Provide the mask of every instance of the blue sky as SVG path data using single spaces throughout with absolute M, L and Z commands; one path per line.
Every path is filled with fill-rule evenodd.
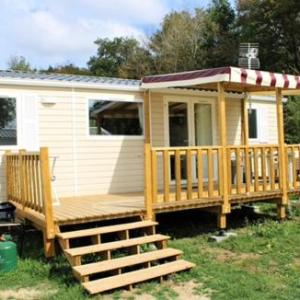
M 206 7 L 211 0 L 92 0 L 0 0 L 1 9 L 0 28 L 0 69 L 6 69 L 9 58 L 15 55 L 22 55 L 31 62 L 32 66 L 39 68 L 71 62 L 83 67 L 91 55 L 95 54 L 96 50 L 94 43 L 97 37 L 103 38 L 105 37 L 112 38 L 116 36 L 133 36 L 143 41 L 158 27 L 162 20 L 164 15 L 173 10 L 192 9 L 196 7 Z

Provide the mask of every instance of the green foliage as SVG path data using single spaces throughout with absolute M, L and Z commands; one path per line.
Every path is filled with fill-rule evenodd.
M 238 12 L 238 23 L 241 42 L 256 42 L 260 43 L 260 56 L 262 68 L 270 71 L 287 72 L 296 73 L 300 71 L 300 54 L 299 50 L 300 44 L 300 31 L 295 29 L 300 27 L 300 2 L 296 0 L 277 1 L 271 0 L 240 0 L 237 8 Z
M 204 35 L 202 47 L 205 67 L 209 68 L 216 67 L 220 67 L 237 64 L 239 43 L 236 27 L 236 17 L 235 12 L 228 0 L 213 0 L 211 6 L 208 8 L 206 17 Z
M 43 70 L 43 72 L 52 73 L 70 74 L 79 75 L 91 75 L 91 71 L 85 68 L 80 68 L 73 64 L 74 63 L 69 63 L 64 65 L 59 65 L 55 67 L 51 66 L 49 66 L 47 70 Z
M 203 10 L 197 9 L 194 15 L 186 11 L 180 12 L 172 12 L 164 18 L 161 28 L 150 38 L 148 46 L 151 50 L 154 68 L 154 73 L 162 73 L 175 72 L 200 68 L 203 66 L 202 61 L 203 59 L 200 47 L 202 43 L 205 17 L 205 13 Z
M 16 119 L 16 104 L 15 100 L 3 98 L 1 98 L 0 101 L 0 128 L 5 128 L 8 124 L 10 122 Z
M 26 57 L 20 56 L 11 56 L 7 64 L 8 65 L 8 69 L 15 71 L 20 71 L 27 72 L 32 71 L 32 69 L 30 63 L 24 58 Z
M 122 37 L 111 40 L 107 39 L 98 39 L 94 42 L 98 47 L 96 56 L 92 56 L 88 62 L 89 69 L 93 75 L 104 76 L 130 78 L 139 78 L 144 75 L 147 71 L 148 66 L 146 64 L 149 56 L 149 52 L 141 46 L 137 40 L 133 38 L 120 38 Z
M 284 107 L 285 117 L 284 119 L 285 123 L 285 133 L 286 131 L 285 138 L 287 143 L 293 144 L 300 143 L 300 97 L 298 96 L 296 97 L 289 97 L 287 102 Z

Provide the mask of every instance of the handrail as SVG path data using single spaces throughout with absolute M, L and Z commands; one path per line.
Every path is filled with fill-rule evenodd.
M 20 205 L 22 210 L 30 209 L 45 216 L 45 229 L 46 235 L 49 239 L 54 237 L 54 226 L 53 215 L 50 172 L 49 167 L 49 161 L 48 148 L 40 148 L 40 152 L 29 152 L 25 150 L 21 150 L 18 152 L 13 153 L 9 151 L 5 152 L 6 160 L 6 172 L 7 178 L 6 182 L 7 186 L 7 199 Z

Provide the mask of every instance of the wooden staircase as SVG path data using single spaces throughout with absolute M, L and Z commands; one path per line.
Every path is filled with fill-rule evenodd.
M 59 233 L 57 236 L 65 255 L 72 266 L 74 275 L 82 284 L 85 289 L 91 294 L 99 293 L 123 287 L 131 288 L 134 284 L 157 278 L 161 280 L 166 276 L 174 273 L 192 268 L 194 264 L 181 259 L 182 252 L 178 250 L 166 247 L 169 237 L 161 234 L 156 234 L 155 230 L 156 222 L 150 221 L 140 221 L 121 224 Z M 76 247 L 76 243 L 84 243 L 88 245 L 81 245 Z

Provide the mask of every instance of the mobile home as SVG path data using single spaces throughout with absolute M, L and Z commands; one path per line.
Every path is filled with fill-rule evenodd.
M 283 126 L 283 94 L 300 88 L 300 79 L 296 76 L 226 67 L 214 69 L 145 77 L 140 80 L 136 80 L 55 74 L 27 73 L 0 70 L 0 102 L 1 112 L 0 133 L 0 199 L 14 204 L 20 217 L 27 219 L 44 232 L 45 254 L 52 257 L 54 249 L 54 239 L 57 237 L 69 260 L 75 268 L 80 264 L 84 251 L 70 249 L 70 235 L 61 232 L 62 226 L 137 216 L 152 226 L 158 213 L 193 209 L 209 209 L 217 213 L 219 228 L 226 228 L 226 216 L 234 205 L 264 200 L 272 201 L 277 205 L 279 218 L 284 218 L 289 194 L 300 191 L 299 164 L 299 145 L 285 145 Z M 97 287 L 91 282 L 84 283 L 91 293 L 106 290 Z M 94 252 L 100 252 L 100 233 L 96 230 Z M 192 267 L 184 264 L 169 270 L 175 271 Z M 120 231 L 129 232 L 128 224 Z M 78 277 L 88 279 L 77 270 Z M 267 91 L 268 95 L 254 94 Z M 130 235 L 126 235 L 130 245 Z

